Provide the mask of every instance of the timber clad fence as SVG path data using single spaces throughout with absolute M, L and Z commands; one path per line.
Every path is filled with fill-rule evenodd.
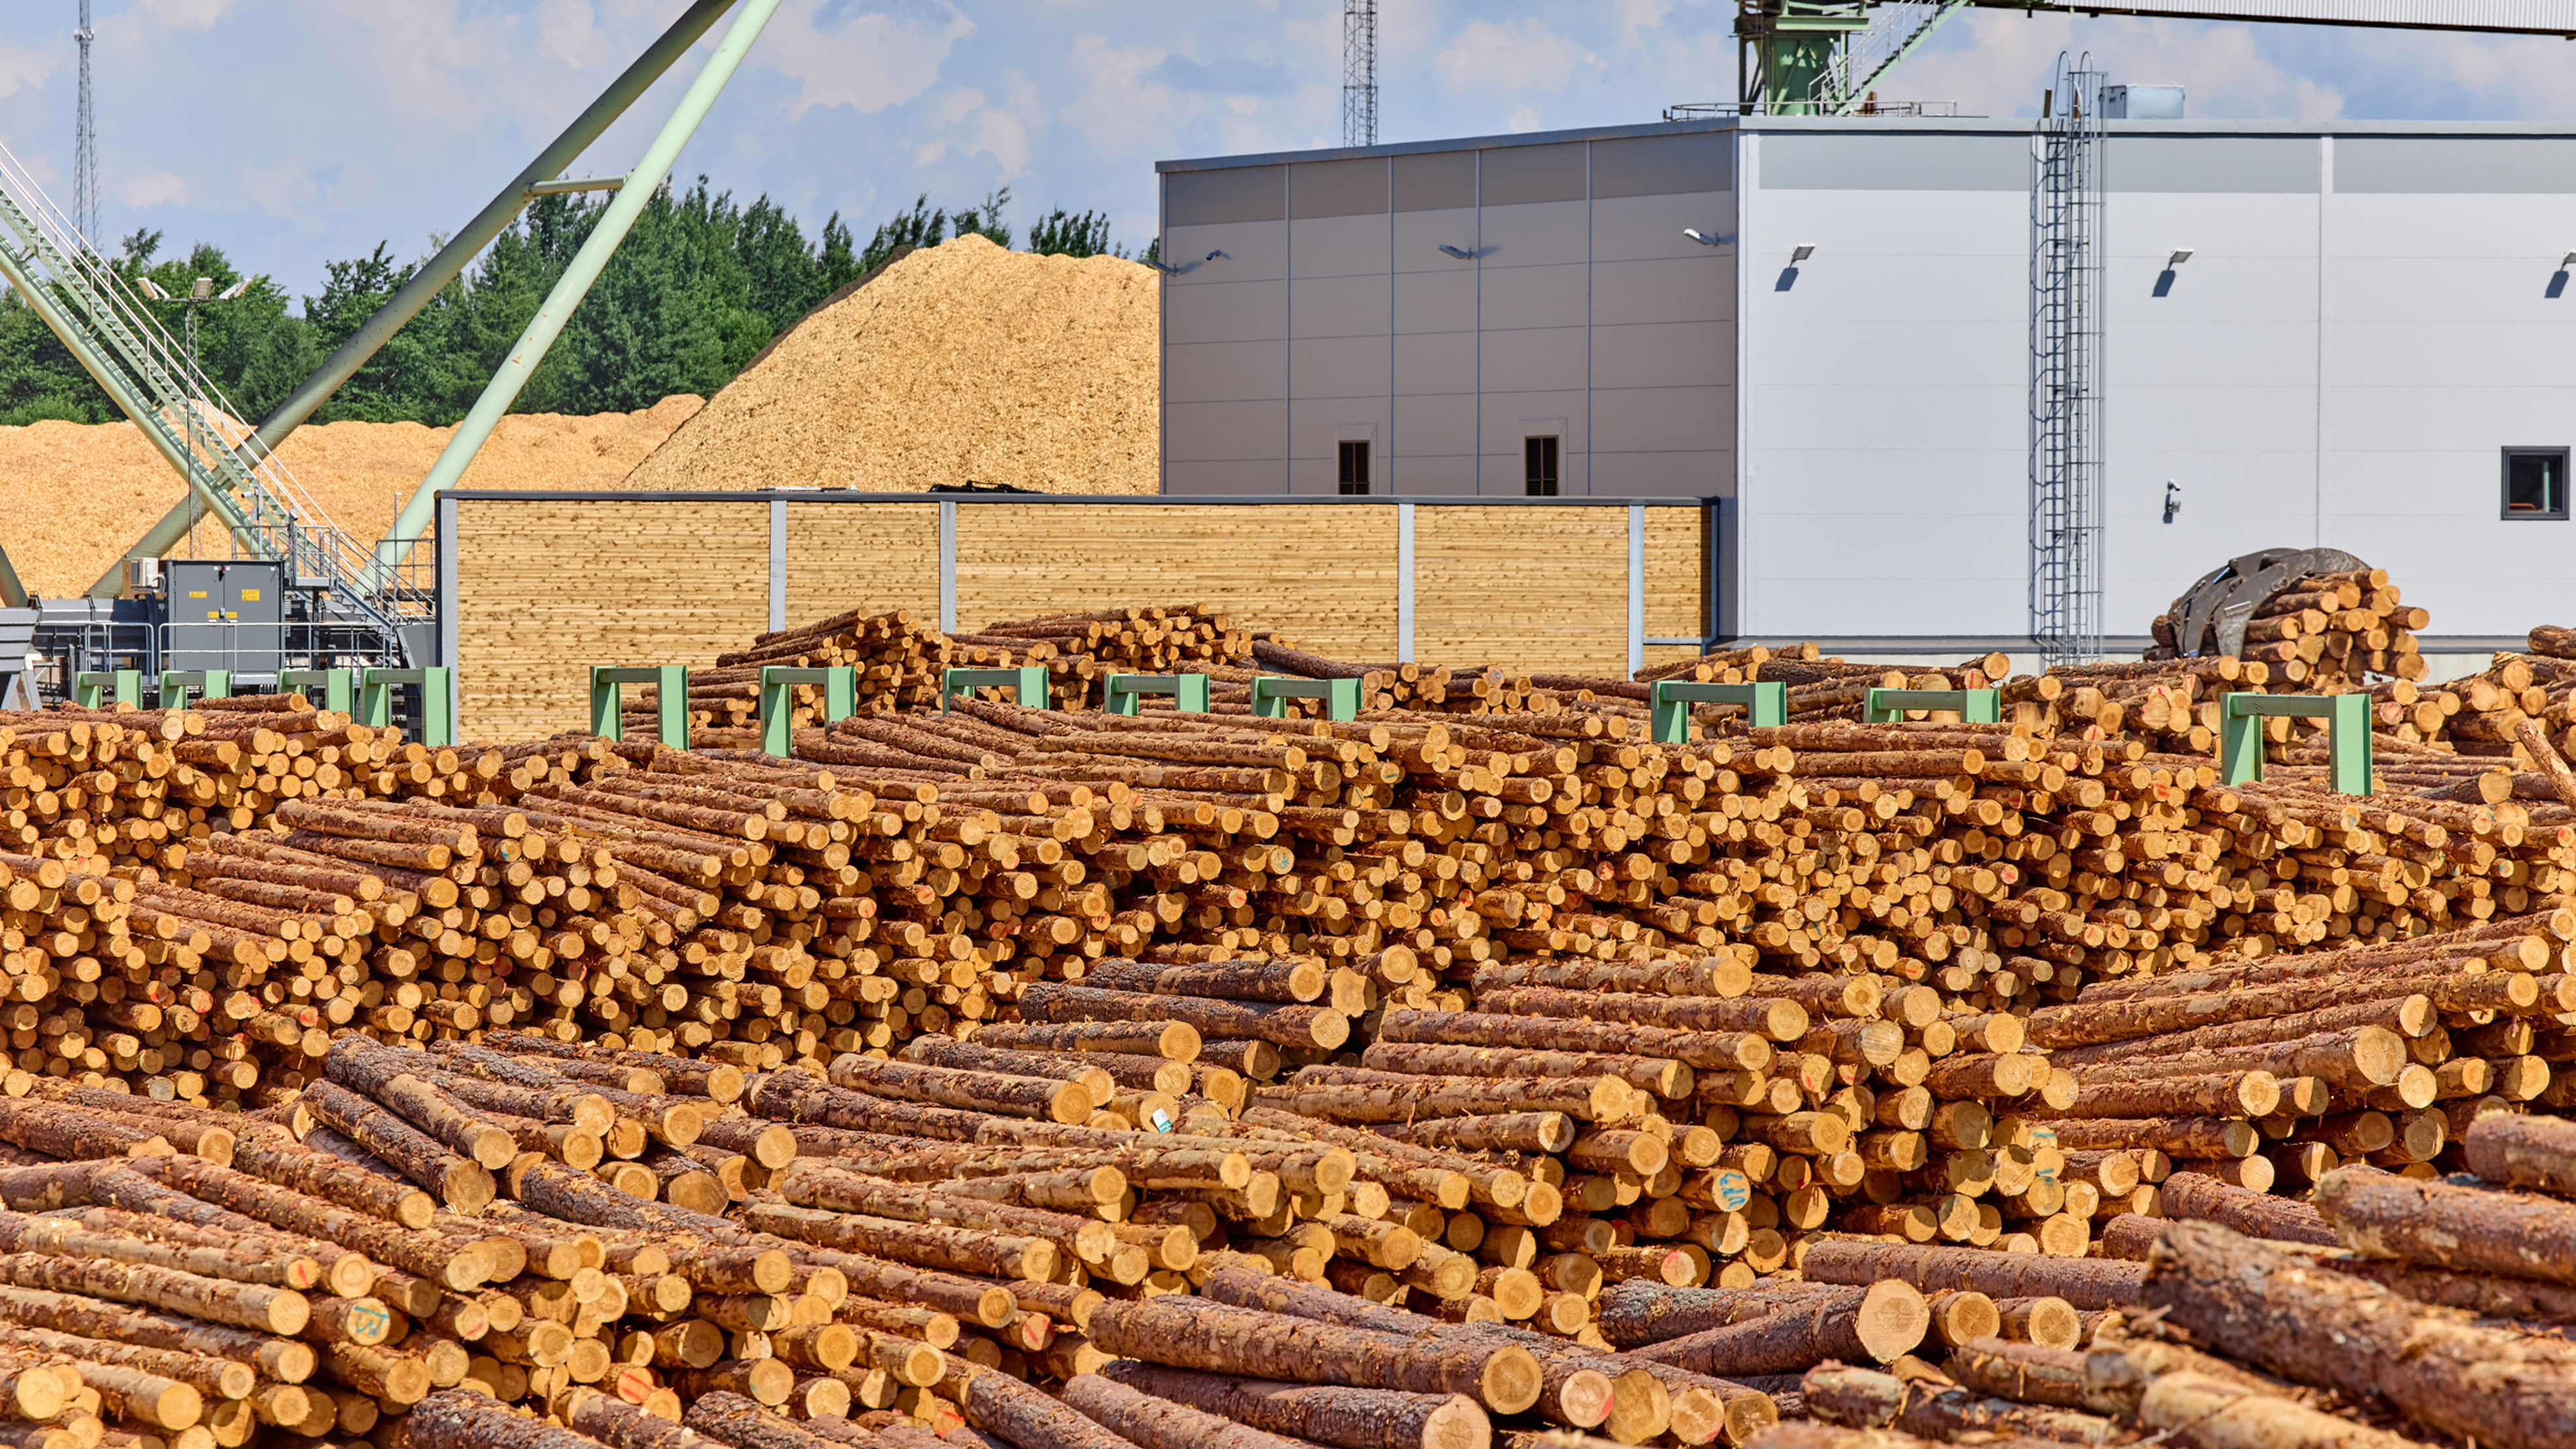
M 589 665 L 707 664 L 762 632 L 855 609 L 904 610 L 947 629 L 1128 604 L 1201 603 L 1331 657 L 1615 675 L 1696 653 L 1709 637 L 1711 505 L 1699 500 L 1188 499 L 834 492 L 557 494 L 451 490 L 438 504 L 443 660 L 457 667 L 461 738 L 527 737 L 585 725 Z

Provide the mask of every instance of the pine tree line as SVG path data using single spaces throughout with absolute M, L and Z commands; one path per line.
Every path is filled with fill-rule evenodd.
M 657 192 L 513 407 L 516 412 L 585 414 L 646 408 L 675 393 L 712 394 L 813 307 L 905 246 L 927 246 L 971 232 L 1010 247 L 1007 188 L 955 211 L 931 208 L 926 194 L 878 228 L 863 247 L 836 211 L 811 240 L 793 217 L 765 196 L 745 207 L 701 177 L 686 192 L 667 185 Z M 411 421 L 446 427 L 463 417 L 608 205 L 605 197 L 551 195 L 539 199 L 324 405 L 313 420 Z M 366 257 L 327 263 L 321 292 L 298 299 L 264 275 L 236 299 L 199 305 L 198 356 L 205 373 L 247 420 L 263 418 L 413 275 L 381 243 Z M 0 289 L 0 426 L 56 419 L 100 424 L 121 415 L 18 294 Z M 222 248 L 201 241 L 184 255 L 163 256 L 163 233 L 145 229 L 123 239 L 116 268 L 130 280 L 148 278 L 171 298 L 185 298 L 195 278 L 208 278 L 219 296 L 244 278 Z M 1113 253 L 1105 215 L 1056 210 L 1030 227 L 1028 250 L 1079 256 Z M 181 335 L 183 302 L 150 304 L 173 337 Z

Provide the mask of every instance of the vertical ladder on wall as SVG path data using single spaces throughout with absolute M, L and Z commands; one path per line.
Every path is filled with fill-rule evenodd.
M 2030 620 L 2033 639 L 2048 665 L 2098 660 L 2103 650 L 2103 273 L 2107 131 L 2101 111 L 2105 74 L 2062 57 L 2033 145 L 2031 268 L 2030 471 Z
M 375 651 L 399 659 L 403 648 L 397 626 L 405 615 L 427 613 L 428 590 L 374 577 L 372 551 L 332 523 L 273 455 L 260 448 L 229 402 L 147 310 L 143 300 L 48 198 L 18 159 L 0 145 L 0 279 L 5 279 L 173 466 L 249 557 L 280 562 L 289 585 L 326 590 L 352 628 L 377 635 Z

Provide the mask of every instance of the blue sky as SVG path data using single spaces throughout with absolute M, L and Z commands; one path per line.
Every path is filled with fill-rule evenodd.
M 1249 0 L 1193 5 L 1112 0 L 789 0 L 683 160 L 681 175 L 706 174 L 745 198 L 767 191 L 814 227 L 836 208 L 866 231 L 924 190 L 938 203 L 967 203 L 1008 185 L 1018 225 L 1054 206 L 1106 210 L 1120 239 L 1139 244 L 1152 232 L 1154 159 L 1338 144 L 1340 0 Z M 162 228 L 176 244 L 206 238 L 300 294 L 317 290 L 324 260 L 364 254 L 382 239 L 409 258 L 468 216 L 671 18 L 686 0 L 95 0 L 106 233 Z M 1957 21 L 1885 89 L 1887 96 L 1957 101 L 1968 114 L 2028 115 L 2060 49 L 2089 48 L 2115 80 L 2185 83 L 2195 117 L 2576 119 L 2576 48 L 2562 41 L 2206 23 L 2047 19 L 1995 14 Z M 1732 93 L 1731 0 L 1381 0 L 1382 140 L 1651 121 L 1663 105 Z M 68 205 L 75 89 L 74 0 L 9 0 L 0 9 L 0 138 Z M 625 171 L 686 82 L 668 78 L 573 173 Z

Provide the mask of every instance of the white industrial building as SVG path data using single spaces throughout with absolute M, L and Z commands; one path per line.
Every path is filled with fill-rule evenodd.
M 2009 647 L 2028 638 L 2033 140 L 2028 120 L 1752 117 L 1163 164 L 1163 491 L 1181 495 L 1525 495 L 1718 498 L 1717 634 L 1904 648 Z M 2255 547 L 2331 545 L 2384 566 L 2433 617 L 2430 647 L 2483 648 L 2539 622 L 2576 622 L 2576 524 L 2568 518 L 2568 449 L 2576 440 L 2576 128 L 2454 123 L 2261 123 L 2110 122 L 2104 306 L 2108 633 L 2125 644 L 2197 575 Z

